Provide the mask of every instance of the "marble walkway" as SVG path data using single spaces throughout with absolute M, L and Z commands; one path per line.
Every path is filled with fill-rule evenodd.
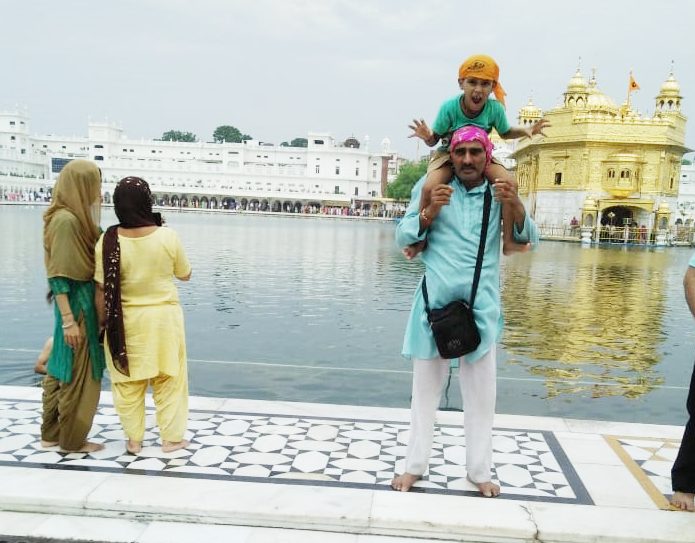
M 359 543 L 427 540 L 472 541 L 586 541 L 695 542 L 695 514 L 669 511 L 670 470 L 682 433 L 681 427 L 500 415 L 496 416 L 493 444 L 494 475 L 503 491 L 497 500 L 480 498 L 465 476 L 465 431 L 460 413 L 440 412 L 429 471 L 411 494 L 390 491 L 389 480 L 402 470 L 408 433 L 408 410 L 399 409 L 191 397 L 188 449 L 166 454 L 160 451 L 152 406 L 148 407 L 147 432 L 143 451 L 136 456 L 125 452 L 123 435 L 108 392 L 103 394 L 90 439 L 105 444 L 105 450 L 90 454 L 60 452 L 57 448 L 43 450 L 38 442 L 41 416 L 40 388 L 0 386 L 0 536 L 62 537 L 96 541 L 179 542 L 206 538 L 211 541 L 330 541 Z

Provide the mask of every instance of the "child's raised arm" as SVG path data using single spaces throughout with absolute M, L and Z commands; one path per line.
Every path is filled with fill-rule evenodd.
M 424 120 L 425 119 L 413 119 L 413 124 L 407 126 L 414 132 L 408 136 L 409 138 L 418 137 L 424 141 L 427 145 L 431 147 L 437 144 L 441 137 L 430 129 Z
M 545 136 L 544 129 L 552 125 L 545 119 L 540 119 L 533 124 L 532 126 L 524 128 L 520 127 L 512 127 L 504 134 L 500 134 L 500 137 L 505 140 L 510 139 L 514 139 L 527 137 L 530 138 L 535 135 L 538 134 Z

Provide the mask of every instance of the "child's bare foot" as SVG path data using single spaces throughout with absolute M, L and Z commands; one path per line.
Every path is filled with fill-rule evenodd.
M 678 509 L 684 511 L 688 511 L 692 512 L 695 511 L 695 494 L 676 491 L 673 495 L 670 503 L 673 508 Z
M 408 473 L 403 473 L 403 474 L 395 476 L 391 483 L 392 488 L 397 491 L 405 492 L 409 491 L 416 482 L 421 479 L 421 476 Z
M 473 481 L 467 477 L 469 482 L 470 482 L 476 486 L 484 497 L 490 498 L 499 496 L 500 492 L 500 487 L 490 481 L 479 483 Z
M 406 259 L 410 260 L 412 259 L 423 251 L 425 247 L 425 241 L 422 241 L 409 245 L 402 249 L 402 251 Z
M 43 448 L 47 448 L 54 447 L 58 445 L 58 441 L 51 441 L 41 440 L 41 447 Z
M 503 253 L 506 257 L 515 253 L 521 253 L 528 252 L 531 248 L 531 243 L 527 243 L 503 242 Z
M 142 444 L 141 442 L 129 439 L 126 443 L 126 448 L 127 452 L 131 454 L 136 455 L 141 452 L 142 448 Z
M 164 441 L 163 439 L 162 444 L 162 451 L 166 453 L 175 451 L 181 449 L 186 448 L 191 443 L 187 440 L 183 440 L 176 442 Z
M 104 449 L 105 447 L 103 444 L 91 442 L 86 441 L 79 450 L 69 450 L 61 449 L 62 452 L 75 453 L 73 452 L 82 453 L 91 453 L 99 451 Z

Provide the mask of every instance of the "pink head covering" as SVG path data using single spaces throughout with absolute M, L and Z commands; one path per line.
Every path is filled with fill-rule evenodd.
M 480 142 L 485 150 L 486 156 L 486 166 L 491 162 L 492 156 L 492 152 L 494 147 L 486 131 L 474 125 L 467 125 L 455 131 L 451 138 L 449 148 L 452 153 L 460 143 L 475 141 Z

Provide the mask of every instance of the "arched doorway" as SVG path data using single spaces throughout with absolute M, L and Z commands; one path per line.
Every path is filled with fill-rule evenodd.
M 204 209 L 208 209 L 210 207 L 208 198 L 204 196 L 200 198 L 200 208 Z
M 631 208 L 624 206 L 614 206 L 604 209 L 602 213 L 601 225 L 606 226 L 622 227 L 631 224 L 633 221 L 633 211 Z

